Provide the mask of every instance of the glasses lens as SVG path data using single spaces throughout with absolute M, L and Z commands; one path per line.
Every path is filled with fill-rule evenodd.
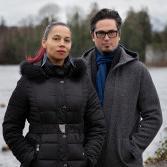
M 96 34 L 97 38 L 104 38 L 106 34 L 104 31 L 97 31 Z
M 115 30 L 111 30 L 110 32 L 109 30 L 107 34 L 109 38 L 113 38 L 116 37 L 118 32 Z
M 117 36 L 118 31 L 116 30 L 111 30 L 107 32 L 103 31 L 98 31 L 94 33 L 96 33 L 96 37 L 99 38 L 105 38 L 106 35 L 106 33 L 109 38 L 113 38 Z

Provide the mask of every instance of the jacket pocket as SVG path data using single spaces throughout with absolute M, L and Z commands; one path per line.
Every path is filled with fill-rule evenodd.
M 130 143 L 129 139 L 122 139 L 121 141 L 120 154 L 122 159 L 126 162 L 128 162 L 128 161 L 133 159 L 134 158 L 132 154 L 132 147 Z
M 38 146 L 38 143 L 36 146 L 37 160 L 54 160 L 58 159 L 60 152 L 59 147 L 59 143 L 57 141 L 57 134 L 42 134 L 41 136 L 41 140 Z
M 84 148 L 82 144 L 68 144 L 68 153 L 69 151 L 68 156 L 68 160 L 82 160 L 82 161 L 86 160 Z
M 38 159 L 38 155 L 40 150 L 40 144 L 36 144 L 35 149 L 35 159 Z
M 123 139 L 120 139 L 118 152 L 121 160 L 124 164 L 128 166 L 128 165 L 133 164 L 133 165 L 137 165 L 141 164 L 142 161 L 141 156 L 142 155 L 138 155 L 137 157 L 135 156 L 136 154 L 135 150 L 134 145 L 133 145 L 131 140 L 127 138 Z M 135 151 L 135 155 L 134 153 Z
M 89 167 L 86 161 L 69 161 L 68 164 L 69 167 Z
M 26 154 L 25 160 L 24 161 L 21 165 L 20 167 L 30 167 L 31 164 L 33 160 L 34 156 L 34 151 L 31 152 Z

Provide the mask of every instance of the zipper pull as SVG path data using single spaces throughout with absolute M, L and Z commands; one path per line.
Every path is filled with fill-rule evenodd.
M 40 146 L 38 143 L 36 146 L 36 151 L 39 152 Z

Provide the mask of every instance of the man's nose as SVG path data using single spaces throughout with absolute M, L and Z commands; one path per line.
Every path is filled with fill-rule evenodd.
M 105 34 L 104 40 L 105 39 L 106 40 L 110 39 L 108 35 L 109 34 Z

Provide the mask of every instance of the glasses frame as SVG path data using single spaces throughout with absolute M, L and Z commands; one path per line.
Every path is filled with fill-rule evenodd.
M 107 34 L 108 38 L 113 38 L 117 37 L 118 33 L 118 30 L 112 30 L 106 31 L 100 30 L 95 32 L 97 38 L 102 39 L 104 39 L 106 36 Z M 100 35 L 100 33 L 101 33 L 101 34 Z

